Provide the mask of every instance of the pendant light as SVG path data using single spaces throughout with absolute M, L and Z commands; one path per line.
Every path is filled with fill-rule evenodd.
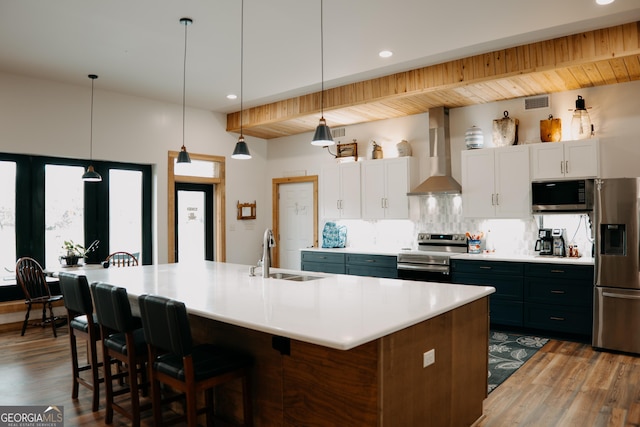
M 592 131 L 592 126 L 589 114 L 585 105 L 585 101 L 583 97 L 578 95 L 575 105 L 575 109 L 573 112 L 571 127 L 572 138 L 575 140 L 587 139 L 591 137 Z
M 240 135 L 236 144 L 231 158 L 236 159 L 251 159 L 251 155 L 243 135 L 243 50 L 244 42 L 243 38 L 244 36 L 243 32 L 244 12 L 244 0 L 241 0 L 241 40 L 240 83 Z
M 87 77 L 91 79 L 92 84 L 91 88 L 91 92 L 90 127 L 90 164 L 87 169 L 87 170 L 82 176 L 82 180 L 86 182 L 98 182 L 102 181 L 101 175 L 95 171 L 93 165 L 91 164 L 92 160 L 92 145 L 93 123 L 94 85 L 94 81 L 99 77 L 95 74 L 91 74 Z
M 185 109 L 186 75 L 186 67 L 187 45 L 187 27 L 193 23 L 192 19 L 188 18 L 181 18 L 180 23 L 184 25 L 185 29 L 184 42 L 183 78 L 183 85 L 182 108 L 182 139 L 183 141 L 180 153 L 178 154 L 177 163 L 191 163 L 190 157 L 187 151 L 184 143 L 185 141 Z
M 321 38 L 321 117 L 313 138 L 310 144 L 317 146 L 328 146 L 336 144 L 333 140 L 330 128 L 329 128 L 323 115 L 324 109 L 324 77 L 323 32 L 323 1 L 321 0 L 320 20 Z

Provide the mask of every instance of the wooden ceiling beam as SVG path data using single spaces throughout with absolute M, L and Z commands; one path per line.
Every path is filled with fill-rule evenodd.
M 324 114 L 330 126 L 335 127 L 420 113 L 437 106 L 457 107 L 534 95 L 630 81 L 640 79 L 640 22 L 631 23 L 485 53 L 325 90 L 324 97 Z M 321 110 L 322 92 L 316 92 L 247 109 L 227 115 L 227 132 L 239 132 L 241 119 L 245 135 L 269 139 L 312 131 L 317 124 Z

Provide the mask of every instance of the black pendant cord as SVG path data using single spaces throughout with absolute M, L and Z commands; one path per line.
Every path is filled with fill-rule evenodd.
M 244 33 L 243 29 L 244 23 L 244 0 L 242 0 L 241 3 L 241 41 L 240 39 L 241 45 L 241 60 L 240 81 L 241 79 L 240 86 L 240 105 L 241 109 L 240 111 L 241 115 L 240 120 L 240 137 L 243 138 L 243 81 L 244 57 L 243 53 L 244 47 Z
M 186 69 L 187 47 L 187 28 L 190 22 L 186 21 L 184 23 L 185 30 L 184 41 L 184 46 L 183 69 L 183 93 L 182 100 L 183 108 L 182 117 L 183 125 L 182 134 L 183 140 L 182 149 L 186 148 L 185 147 L 185 111 L 186 107 L 185 103 L 186 95 Z
M 95 78 L 97 78 L 97 76 L 93 75 L 88 76 L 92 79 L 91 99 L 90 116 L 90 162 L 92 162 L 92 145 L 93 125 L 93 118 L 94 96 L 94 86 Z
M 320 30 L 321 36 L 321 44 L 320 42 L 321 50 L 321 120 L 324 120 L 323 112 L 324 110 L 324 56 L 323 52 L 324 52 L 323 22 L 323 0 L 321 0 L 320 22 L 321 32 Z

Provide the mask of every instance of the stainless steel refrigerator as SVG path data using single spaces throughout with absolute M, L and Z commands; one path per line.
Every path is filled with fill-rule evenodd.
M 640 354 L 640 256 L 639 252 L 640 238 L 640 178 L 596 179 L 594 217 L 596 233 L 595 250 L 595 281 L 593 347 Z

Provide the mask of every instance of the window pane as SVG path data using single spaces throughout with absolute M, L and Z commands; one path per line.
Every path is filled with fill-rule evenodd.
M 53 268 L 59 264 L 59 256 L 64 255 L 62 247 L 65 240 L 71 240 L 76 243 L 84 246 L 84 183 L 81 178 L 84 172 L 83 166 L 45 165 L 45 267 Z
M 174 174 L 176 175 L 197 177 L 214 178 L 218 178 L 220 175 L 220 163 L 216 162 L 199 160 L 192 160 L 191 163 L 177 163 L 177 159 L 174 159 Z
M 200 191 L 178 191 L 178 210 L 177 214 L 178 234 L 178 261 L 182 263 L 189 262 L 197 262 L 205 259 L 205 200 L 205 193 Z
M 15 213 L 16 203 L 15 193 L 16 189 L 16 162 L 0 161 L 0 194 L 0 267 L 2 270 L 0 276 L 10 276 L 15 269 L 16 255 Z
M 142 263 L 141 257 L 142 243 L 142 172 L 115 169 L 111 169 L 109 173 L 109 252 L 124 251 L 132 253 Z

